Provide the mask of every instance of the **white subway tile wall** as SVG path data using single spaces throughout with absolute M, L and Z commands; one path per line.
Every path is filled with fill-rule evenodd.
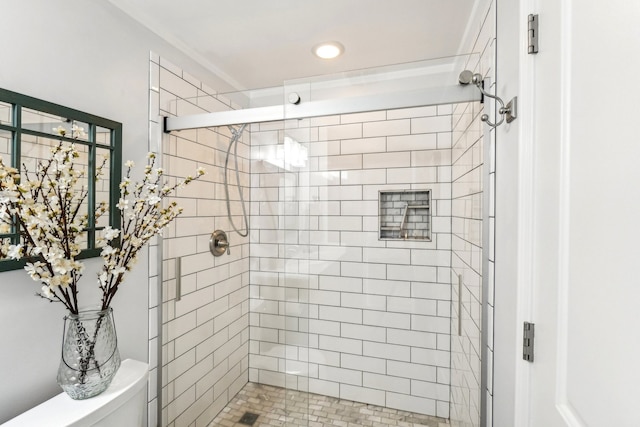
M 176 132 L 162 137 L 162 164 L 170 182 L 187 175 L 194 175 L 196 167 L 204 167 L 208 172 L 201 180 L 179 190 L 174 200 L 184 209 L 183 214 L 163 233 L 162 292 L 162 359 L 160 363 L 156 360 L 157 332 L 154 326 L 150 339 L 151 370 L 162 369 L 162 418 L 158 424 L 155 381 L 149 384 L 149 426 L 207 426 L 248 381 L 249 343 L 249 240 L 231 232 L 226 212 L 223 183 L 223 168 L 230 134 L 226 127 Z M 207 87 L 169 62 L 152 55 L 151 68 L 151 126 L 160 130 L 159 117 L 229 110 L 231 106 L 228 101 L 211 93 Z M 246 201 L 250 204 L 250 133 L 246 130 L 240 140 L 238 149 L 241 187 Z M 209 236 L 216 228 L 229 232 L 232 254 L 215 258 L 210 254 L 208 244 Z M 234 173 L 229 175 L 232 213 L 236 224 L 242 224 L 241 207 Z M 182 299 L 176 300 L 176 264 L 180 256 Z M 158 272 L 156 267 L 150 269 L 150 295 L 157 295 Z M 150 326 L 157 325 L 157 298 L 150 298 Z M 157 246 L 150 251 L 150 264 L 156 266 Z M 159 142 L 150 140 L 150 149 Z M 154 132 L 155 137 L 159 139 L 162 132 Z
M 450 422 L 453 427 L 476 427 L 481 425 L 481 392 L 486 394 L 488 407 L 486 425 L 492 426 L 491 410 L 492 400 L 492 378 L 489 373 L 487 389 L 481 391 L 481 379 L 482 295 L 483 275 L 487 275 L 488 292 L 492 295 L 493 283 L 493 256 L 489 255 L 489 272 L 482 271 L 482 257 L 483 245 L 482 235 L 483 201 L 483 191 L 494 194 L 495 158 L 483 159 L 485 144 L 495 144 L 495 135 L 493 131 L 486 135 L 487 126 L 480 121 L 480 115 L 485 112 L 486 103 L 454 104 L 451 159 L 452 201 L 451 205 L 452 247 L 451 272 L 452 289 L 451 320 L 451 362 L 450 377 L 451 389 Z M 470 51 L 479 53 L 479 59 L 468 63 L 465 68 L 481 74 L 495 82 L 495 1 L 489 0 L 486 4 L 478 30 Z M 492 371 L 492 302 L 491 297 L 487 333 L 488 342 L 486 366 Z M 491 178 L 484 188 L 482 181 L 485 167 L 490 167 Z M 462 276 L 463 285 L 461 296 L 458 291 L 458 275 Z M 489 240 L 493 241 L 491 220 L 489 226 Z M 461 319 L 461 335 L 458 337 L 458 323 Z M 462 311 L 458 312 L 458 302 L 461 298 Z
M 249 380 L 294 389 L 449 418 L 449 356 L 451 228 L 451 139 L 452 109 L 429 107 L 326 117 L 318 119 L 252 125 L 252 144 L 252 224 L 250 294 L 251 298 Z M 383 241 L 377 239 L 379 190 L 413 190 L 432 189 L 432 241 Z M 300 144 L 307 148 L 306 168 L 281 169 L 268 162 L 264 154 L 277 153 L 285 137 L 314 142 Z

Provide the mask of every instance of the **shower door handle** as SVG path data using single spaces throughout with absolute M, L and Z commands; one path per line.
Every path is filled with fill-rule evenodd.
M 462 297 L 463 283 L 463 279 L 461 274 L 459 274 L 458 277 L 458 336 L 462 336 Z

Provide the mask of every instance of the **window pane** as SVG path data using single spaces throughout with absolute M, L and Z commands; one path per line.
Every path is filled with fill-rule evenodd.
M 99 214 L 98 209 L 103 202 L 107 210 L 102 216 L 96 219 L 96 227 L 106 227 L 109 223 L 109 216 L 108 211 L 109 207 L 110 187 L 111 175 L 109 157 L 109 150 L 97 148 L 96 154 L 96 167 L 102 167 L 101 171 L 102 173 L 96 181 L 96 193 L 95 197 L 96 207 L 96 215 Z
M 60 144 L 59 140 L 23 134 L 22 143 L 22 159 L 21 174 L 23 178 L 32 181 L 41 181 L 42 177 L 37 172 L 39 165 L 47 166 L 52 156 L 52 150 Z M 68 168 L 81 172 L 74 184 L 70 183 L 73 187 L 68 191 L 73 211 L 78 219 L 87 213 L 87 206 L 88 201 L 86 196 L 88 188 L 88 147 L 78 144 L 75 146 L 79 156 L 70 163 L 67 164 Z M 53 169 L 49 169 L 47 179 L 56 181 L 60 183 Z M 69 147 L 71 143 L 63 142 L 63 147 Z M 81 206 L 76 214 L 76 206 Z M 56 196 L 60 196 L 59 191 Z
M 60 131 L 64 132 L 64 136 L 68 138 L 75 138 L 79 140 L 88 141 L 88 125 L 85 123 L 71 120 L 71 119 L 26 108 L 22 108 L 22 128 L 25 129 L 40 132 L 57 136 L 60 135 Z
M 3 160 L 6 165 L 10 166 L 11 162 L 12 144 L 11 145 L 12 137 L 11 132 L 0 130 L 0 156 Z
M 7 125 L 12 125 L 12 108 L 11 104 L 0 102 L 0 124 Z
M 98 126 L 96 128 L 96 138 L 95 142 L 102 145 L 111 146 L 111 136 L 112 130 Z
M 88 248 L 88 234 L 86 231 L 81 233 L 77 236 L 76 242 L 79 246 L 83 250 Z

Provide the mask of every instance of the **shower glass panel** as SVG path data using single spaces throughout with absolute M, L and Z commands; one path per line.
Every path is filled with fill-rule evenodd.
M 170 229 L 163 246 L 164 288 L 162 365 L 166 366 L 161 406 L 164 426 L 193 414 L 197 409 L 181 409 L 181 398 L 194 390 L 197 400 L 213 395 L 213 403 L 197 417 L 240 413 L 221 411 L 225 404 L 255 396 L 261 409 L 247 409 L 281 425 L 310 425 L 320 420 L 317 409 L 325 406 L 343 418 L 326 418 L 359 425 L 369 416 L 393 417 L 395 421 L 432 425 L 435 421 L 426 417 L 450 418 L 468 406 L 477 408 L 480 389 L 474 389 L 480 359 L 467 361 L 467 350 L 479 351 L 480 335 L 459 338 L 459 288 L 465 301 L 480 298 L 482 211 L 482 128 L 478 116 L 483 110 L 475 88 L 457 85 L 459 71 L 478 64 L 477 54 L 289 81 L 280 87 L 221 94 L 180 95 L 168 103 L 166 114 L 180 117 L 205 112 L 246 113 L 248 125 L 239 141 L 240 181 L 250 213 L 250 235 L 246 239 L 233 232 L 227 216 L 222 174 L 232 133 L 226 124 L 172 133 L 165 140 L 165 162 L 173 174 L 179 175 L 184 168 L 204 164 L 212 173 L 200 190 L 180 194 L 195 216 Z M 232 253 L 213 258 L 208 251 L 209 234 L 217 228 L 228 232 Z M 235 174 L 228 172 L 233 221 L 244 230 Z M 480 305 L 463 307 L 463 326 L 479 323 Z M 176 301 L 174 270 L 181 262 L 183 298 Z M 185 372 L 177 371 L 183 359 L 193 353 L 195 366 Z M 281 109 L 283 120 L 264 121 L 261 113 Z M 181 322 L 192 318 L 197 329 L 183 333 Z M 193 225 L 198 227 L 197 247 L 189 245 Z M 195 316 L 185 310 L 190 304 L 196 307 Z M 202 340 L 192 349 L 186 340 Z M 211 301 L 200 300 L 200 294 L 211 296 Z M 351 409 L 335 407 L 339 400 Z M 463 286 L 458 287 L 458 275 L 463 275 Z M 210 323 L 213 334 L 204 335 Z M 461 409 L 450 409 L 462 401 Z
M 426 106 L 379 109 L 365 107 L 363 112 L 324 114 L 323 107 L 339 98 L 338 112 L 362 104 L 363 98 L 375 105 L 393 104 L 397 94 L 456 89 L 456 69 L 470 57 L 464 57 L 321 77 L 288 81 L 284 85 L 285 120 L 279 132 L 282 187 L 279 191 L 281 232 L 279 285 L 283 299 L 279 304 L 282 328 L 279 332 L 279 382 L 291 397 L 284 405 L 289 420 L 309 402 L 296 402 L 294 390 L 346 400 L 361 408 L 349 421 L 357 424 L 365 412 L 379 406 L 401 411 L 403 417 L 435 416 L 446 419 L 450 416 L 452 301 L 452 157 L 454 105 L 432 102 Z M 413 227 L 412 235 L 430 235 L 428 239 L 410 239 L 408 229 L 396 238 L 380 239 L 381 214 L 393 217 L 403 227 Z M 389 197 L 389 209 L 383 213 L 380 204 L 381 193 Z M 295 109 L 308 108 L 304 116 Z M 444 91 L 441 99 L 453 98 Z

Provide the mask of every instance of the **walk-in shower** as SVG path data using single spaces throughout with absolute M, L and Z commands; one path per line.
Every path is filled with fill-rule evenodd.
M 348 401 L 365 411 L 384 406 L 405 420 L 428 415 L 447 419 L 481 412 L 480 355 L 486 342 L 482 325 L 484 229 L 489 213 L 484 187 L 488 179 L 489 143 L 480 119 L 483 109 L 480 90 L 457 83 L 460 69 L 479 67 L 478 54 L 414 64 L 285 82 L 282 88 L 231 94 L 208 94 L 203 85 L 191 89 L 175 71 L 163 72 L 159 63 L 161 102 L 159 112 L 166 117 L 162 149 L 169 176 L 194 162 L 208 169 L 207 181 L 178 195 L 187 215 L 161 241 L 162 277 L 158 277 L 162 332 L 157 406 L 160 425 L 207 425 L 249 383 L 295 391 Z M 207 248 L 211 229 L 238 230 L 233 221 L 245 221 L 247 234 L 231 238 L 232 254 L 213 258 Z M 283 425 L 311 425 L 314 405 L 289 398 L 277 407 Z M 180 301 L 175 301 L 175 257 L 181 257 L 182 293 Z M 227 177 L 229 161 L 236 161 L 235 180 L 240 193 L 230 192 Z M 299 424 L 289 417 L 302 410 Z M 288 101 L 293 92 L 300 98 L 296 104 Z

